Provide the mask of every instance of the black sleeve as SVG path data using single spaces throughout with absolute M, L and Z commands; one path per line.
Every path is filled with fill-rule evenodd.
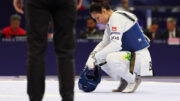
M 166 30 L 164 31 L 156 36 L 158 37 L 156 38 L 161 39 L 168 39 L 168 31 Z
M 151 33 L 146 29 L 145 31 L 144 29 L 144 33 L 150 40 L 151 38 L 151 34 L 153 33 Z
M 5 35 L 0 32 L 0 38 L 5 38 Z
M 180 38 L 180 28 L 178 26 L 176 29 L 176 37 Z
M 83 39 L 87 38 L 86 35 L 86 34 L 87 33 L 83 32 L 79 34 L 78 38 L 82 38 Z

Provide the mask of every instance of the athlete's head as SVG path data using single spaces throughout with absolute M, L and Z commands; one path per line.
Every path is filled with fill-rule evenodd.
M 112 12 L 113 12 L 111 8 L 110 7 L 109 2 L 105 1 L 101 1 L 97 2 L 93 2 L 90 7 L 90 13 L 93 18 L 99 23 L 103 24 L 107 24 L 110 16 L 111 16 Z

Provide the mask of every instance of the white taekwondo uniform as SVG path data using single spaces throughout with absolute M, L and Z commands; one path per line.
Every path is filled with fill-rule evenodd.
M 103 40 L 97 45 L 93 51 L 98 51 L 95 55 L 96 60 L 97 64 L 98 64 L 102 63 L 106 61 L 108 63 L 101 67 L 106 73 L 116 80 L 120 80 L 121 77 L 127 81 L 128 82 L 134 82 L 135 78 L 135 72 L 137 75 L 146 76 L 152 76 L 152 69 L 151 58 L 150 54 L 148 50 L 149 44 L 145 38 L 141 29 L 137 21 L 137 17 L 133 14 L 129 12 L 123 11 L 115 11 L 110 17 L 108 23 L 106 24 L 106 28 L 104 32 Z M 134 72 L 133 74 L 129 72 L 131 51 L 136 53 L 136 55 L 134 68 Z

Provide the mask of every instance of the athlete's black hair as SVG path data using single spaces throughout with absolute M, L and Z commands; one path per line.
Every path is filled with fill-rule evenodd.
M 96 0 L 93 2 L 92 3 L 90 7 L 90 13 L 94 12 L 101 13 L 102 12 L 102 8 L 106 8 L 104 9 L 109 10 L 111 9 L 110 6 L 109 2 L 105 0 L 104 1 L 102 0 L 98 0 L 100 1 Z

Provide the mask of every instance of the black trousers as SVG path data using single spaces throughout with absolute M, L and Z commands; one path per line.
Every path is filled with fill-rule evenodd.
M 31 101 L 41 101 L 43 97 L 45 89 L 45 60 L 47 44 L 47 33 L 50 19 L 51 17 L 53 21 L 54 31 L 54 35 L 53 40 L 57 59 L 58 73 L 59 85 L 60 93 L 62 97 L 62 101 L 73 101 L 74 97 L 74 59 L 73 54 L 75 46 L 74 32 L 76 16 L 76 2 L 73 0 L 25 0 L 25 14 L 26 18 L 27 36 L 27 55 L 28 53 L 27 60 L 27 74 L 28 86 L 27 90 L 30 100 Z

